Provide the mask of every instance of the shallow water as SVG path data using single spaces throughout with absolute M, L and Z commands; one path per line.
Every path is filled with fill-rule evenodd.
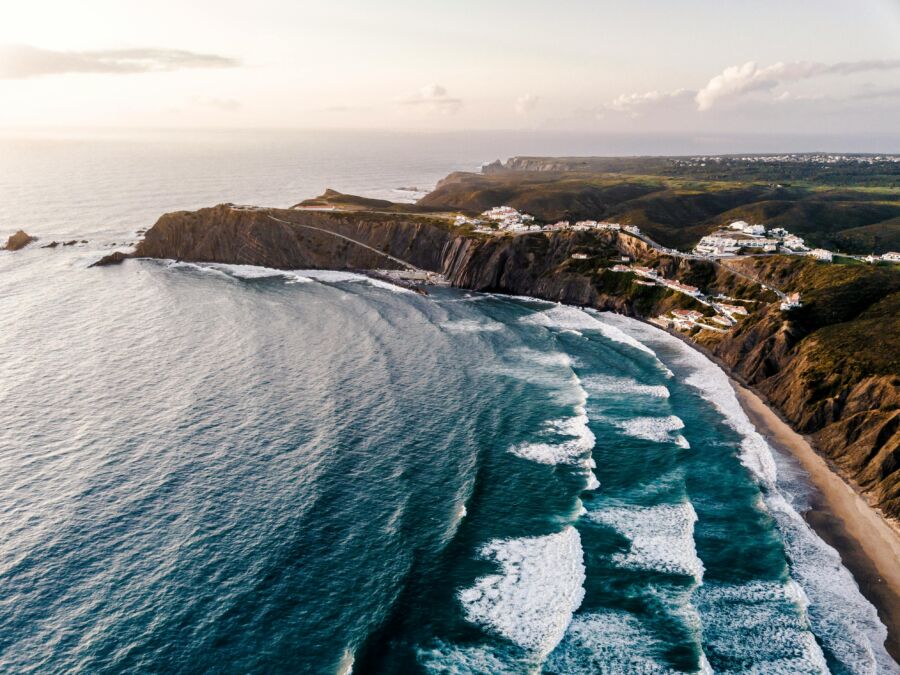
M 73 222 L 51 220 L 56 196 L 39 205 L 40 182 L 7 172 L 0 183 L 22 199 L 3 202 L 7 228 L 13 202 L 48 217 L 35 230 L 45 238 L 87 233 L 90 245 L 0 254 L 0 476 L 0 670 L 7 672 L 439 672 L 659 673 L 664 672 L 898 672 L 881 646 L 885 630 L 837 557 L 799 518 L 809 486 L 750 427 L 720 370 L 672 337 L 628 319 L 540 302 L 438 289 L 426 298 L 349 274 L 145 261 L 87 270 L 112 242 L 149 223 L 122 217 L 134 195 L 149 213 L 154 199 L 177 208 L 212 201 L 202 169 L 182 204 L 159 183 L 113 199 L 115 167 L 98 160 L 95 195 L 85 193 Z

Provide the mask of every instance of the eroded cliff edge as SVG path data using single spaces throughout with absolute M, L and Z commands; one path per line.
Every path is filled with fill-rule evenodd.
M 500 236 L 484 235 L 453 226 L 453 219 L 442 214 L 380 210 L 253 209 L 223 205 L 197 211 L 165 214 L 146 234 L 131 257 L 171 258 L 186 261 L 259 265 L 276 268 L 397 269 L 401 260 L 420 269 L 442 273 L 452 285 L 467 289 L 525 295 L 648 318 L 675 308 L 704 310 L 693 298 L 659 286 L 642 285 L 633 275 L 614 272 L 610 269 L 623 255 L 714 294 L 758 299 L 758 308 L 729 333 L 702 333 L 686 336 L 718 359 L 740 380 L 757 389 L 797 431 L 810 435 L 818 451 L 831 459 L 839 471 L 890 517 L 900 518 L 900 277 L 896 272 L 830 271 L 810 260 L 778 256 L 738 262 L 733 269 L 707 261 L 660 254 L 639 240 L 616 232 L 568 231 Z M 804 307 L 784 313 L 776 298 L 752 281 L 762 277 L 786 291 L 799 290 L 805 297 Z

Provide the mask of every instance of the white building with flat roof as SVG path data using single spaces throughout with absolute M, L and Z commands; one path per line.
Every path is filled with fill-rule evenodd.
M 832 252 L 825 249 L 813 249 L 808 252 L 807 255 L 821 261 L 832 262 L 833 258 Z

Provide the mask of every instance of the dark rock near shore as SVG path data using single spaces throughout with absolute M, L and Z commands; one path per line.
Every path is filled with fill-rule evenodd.
M 22 230 L 19 230 L 8 238 L 5 248 L 6 250 L 15 251 L 20 250 L 37 239 L 38 238 L 28 234 Z
M 119 264 L 130 257 L 132 257 L 131 255 L 121 251 L 116 251 L 103 257 L 99 260 L 88 266 L 92 268 L 115 265 Z

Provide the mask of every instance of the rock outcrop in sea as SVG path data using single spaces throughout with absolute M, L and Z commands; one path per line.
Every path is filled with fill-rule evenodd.
M 8 238 L 7 242 L 4 248 L 7 250 L 14 251 L 20 250 L 37 239 L 37 238 L 28 234 L 23 230 L 20 229 Z

